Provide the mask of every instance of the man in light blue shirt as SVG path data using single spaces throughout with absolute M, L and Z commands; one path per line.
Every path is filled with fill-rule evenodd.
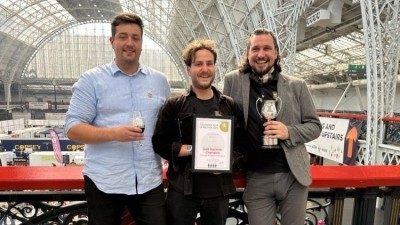
M 85 190 L 88 206 L 89 224 L 96 225 L 119 225 L 123 209 L 126 205 L 138 225 L 165 225 L 165 196 L 162 181 L 162 171 L 161 158 L 154 153 L 151 140 L 158 112 L 170 94 L 170 88 L 165 76 L 160 72 L 140 64 L 139 60 L 142 48 L 143 28 L 143 23 L 140 17 L 132 13 L 121 13 L 115 17 L 112 23 L 112 35 L 110 41 L 115 54 L 114 62 L 94 68 L 85 72 L 72 89 L 72 96 L 67 114 L 65 129 L 68 137 L 72 140 L 85 144 L 85 162 L 83 171 L 85 183 Z M 143 133 L 141 129 L 132 124 L 132 111 L 140 111 L 144 117 L 145 129 Z

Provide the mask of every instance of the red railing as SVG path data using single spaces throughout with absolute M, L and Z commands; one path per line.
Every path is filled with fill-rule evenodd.
M 83 184 L 82 167 L 78 166 L 55 167 L 35 166 L 16 166 L 12 167 L 0 167 L 0 190 L 62 190 L 83 189 Z M 376 165 L 372 166 L 311 166 L 312 180 L 311 188 L 340 188 L 351 187 L 360 188 L 386 186 L 400 186 L 400 166 L 387 166 Z M 243 188 L 245 184 L 243 173 L 235 175 L 235 183 L 238 188 Z
M 312 182 L 311 187 L 313 190 L 321 188 L 331 190 L 329 194 L 332 204 L 332 208 L 335 214 L 329 220 L 331 225 L 341 225 L 343 216 L 343 200 L 347 197 L 348 190 L 352 190 L 353 196 L 357 196 L 355 200 L 353 216 L 353 224 L 357 224 L 370 225 L 374 224 L 374 218 L 369 216 L 374 214 L 371 210 L 375 209 L 376 197 L 384 193 L 378 190 L 383 187 L 389 187 L 393 190 L 389 193 L 390 200 L 385 209 L 390 212 L 387 220 L 386 218 L 383 224 L 396 225 L 400 217 L 399 213 L 400 203 L 400 166 L 311 166 Z M 23 197 L 39 195 L 46 197 L 47 201 L 49 195 L 56 195 L 60 192 L 64 193 L 72 193 L 75 191 L 69 191 L 83 188 L 82 166 L 78 166 L 56 167 L 16 166 L 14 167 L 0 167 L 0 196 L 3 201 L 15 202 L 17 200 L 21 201 Z M 238 188 L 245 188 L 245 182 L 244 173 L 240 173 L 235 176 L 235 183 Z M 82 200 L 83 196 L 82 190 L 76 200 Z M 126 225 L 132 223 L 131 220 L 125 220 Z M 57 195 L 54 199 L 64 199 Z M 242 213 L 243 218 L 248 218 Z M 375 198 L 375 202 L 370 200 Z M 310 195 L 314 194 L 311 190 Z M 46 196 L 42 194 L 46 192 Z
M 343 118 L 346 119 L 354 119 L 365 120 L 367 119 L 367 115 L 366 114 L 358 113 L 339 113 L 321 112 L 316 113 L 320 116 L 325 117 Z M 381 119 L 385 122 L 395 122 L 400 123 L 400 117 L 396 116 L 386 116 L 388 117 L 384 117 Z
M 363 114 L 351 113 L 337 113 L 321 112 L 316 113 L 320 116 L 325 117 L 343 118 L 346 119 L 356 119 L 365 120 L 367 119 L 367 115 Z

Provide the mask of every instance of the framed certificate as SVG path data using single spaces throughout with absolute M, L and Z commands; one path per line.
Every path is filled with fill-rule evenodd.
M 232 168 L 231 167 L 234 129 L 234 117 L 230 116 L 210 116 L 194 115 L 193 137 L 192 164 L 192 171 L 197 172 L 229 173 L 231 173 Z

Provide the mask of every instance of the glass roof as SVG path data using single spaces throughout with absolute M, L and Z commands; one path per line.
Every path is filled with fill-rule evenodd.
M 0 30 L 1 31 L 29 45 L 34 45 L 37 40 L 46 35 L 54 28 L 73 20 L 73 18 L 56 0 L 38 1 L 34 4 L 27 0 L 22 0 L 20 1 L 2 1 L 1 4 L 2 12 L 0 15 L 0 21 L 5 21 L 1 23 Z
M 162 47 L 175 63 L 183 75 L 184 66 L 181 60 L 181 52 L 185 44 L 194 38 L 205 38 L 210 37 L 217 43 L 219 50 L 218 68 L 222 74 L 236 67 L 243 49 L 237 49 L 244 44 L 235 42 L 242 42 L 247 36 L 249 31 L 263 23 L 263 7 L 259 0 L 247 1 L 219 1 L 197 0 L 186 1 L 170 0 L 97 0 L 76 1 L 72 0 L 0 0 L 0 41 L 0 48 L 7 50 L 0 54 L 0 60 L 4 61 L 6 65 L 0 65 L 0 74 L 4 73 L 1 68 L 10 64 L 5 59 L 27 61 L 30 52 L 34 52 L 36 48 L 40 48 L 47 42 L 64 30 L 77 24 L 101 22 L 108 22 L 112 16 L 121 11 L 130 11 L 139 13 L 145 22 L 145 34 Z M 304 78 L 329 74 L 343 74 L 349 64 L 364 64 L 364 56 L 363 33 L 359 28 L 358 31 L 333 34 L 331 38 L 327 37 L 323 40 L 317 40 L 308 47 L 298 51 L 296 55 L 295 75 Z M 28 48 L 26 59 L 13 59 L 13 49 L 21 49 Z M 329 1 L 316 0 L 306 15 L 316 12 L 319 7 L 326 5 Z M 352 14 L 357 8 L 356 3 L 346 3 Z M 321 28 L 309 28 L 320 32 Z
M 300 51 L 296 53 L 296 67 L 295 72 L 300 77 L 304 78 L 315 75 L 327 75 L 327 73 L 337 73 L 343 75 L 345 70 L 347 70 L 349 64 L 365 64 L 363 37 L 359 32 L 355 32 L 336 38 L 327 42 L 319 44 L 314 47 Z

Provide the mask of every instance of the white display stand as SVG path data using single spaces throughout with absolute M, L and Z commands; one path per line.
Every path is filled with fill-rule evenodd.
M 29 160 L 30 166 L 59 166 L 64 165 L 56 161 L 53 151 L 45 151 L 43 152 L 35 152 L 29 155 Z M 83 151 L 64 151 L 65 152 L 62 152 L 63 156 L 68 156 L 69 160 L 68 164 L 72 164 L 83 165 L 84 153 Z
M 13 158 L 13 152 L 0 152 L 1 167 L 2 166 L 7 166 L 7 161 L 10 161 L 11 162 Z

